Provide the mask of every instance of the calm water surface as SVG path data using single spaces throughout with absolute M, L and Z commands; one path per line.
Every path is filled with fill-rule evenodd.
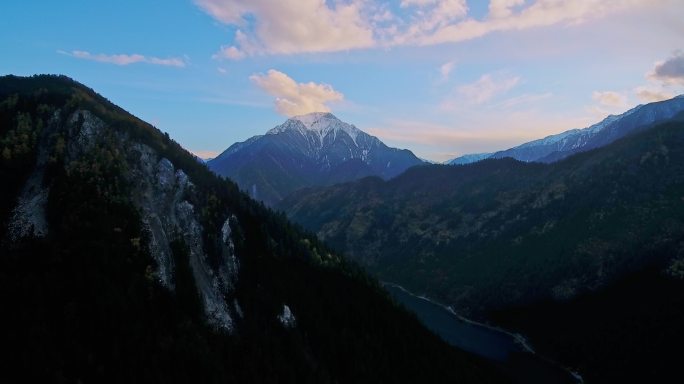
M 450 344 L 464 350 L 489 359 L 500 361 L 506 360 L 512 352 L 525 352 L 524 346 L 516 341 L 514 336 L 501 331 L 465 321 L 460 318 L 442 306 L 420 297 L 414 295 L 396 285 L 387 283 L 384 287 L 394 299 L 416 314 L 425 326 L 440 336 Z
M 389 283 L 383 283 L 384 287 L 396 301 L 416 314 L 420 321 L 429 329 L 450 344 L 458 348 L 493 361 L 513 378 L 516 383 L 533 384 L 571 384 L 582 383 L 582 378 L 578 374 L 564 368 L 558 364 L 534 353 L 522 336 L 469 321 L 458 316 L 443 306 L 409 292 L 397 285 Z

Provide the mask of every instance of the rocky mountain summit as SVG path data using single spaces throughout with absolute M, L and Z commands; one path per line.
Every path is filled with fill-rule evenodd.
M 290 118 L 282 124 L 271 129 L 264 135 L 252 137 L 244 142 L 236 143 L 208 163 L 209 168 L 218 174 L 232 179 L 255 199 L 261 200 L 270 205 L 276 203 L 289 194 L 304 187 L 327 185 L 354 180 L 368 176 L 378 176 L 384 179 L 388 179 L 398 175 L 411 166 L 423 164 L 412 152 L 388 147 L 377 138 L 366 133 L 354 126 L 340 120 L 332 114 L 317 112 Z

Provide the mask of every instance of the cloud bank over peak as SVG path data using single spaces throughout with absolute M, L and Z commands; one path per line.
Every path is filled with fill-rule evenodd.
M 275 97 L 275 107 L 277 112 L 288 117 L 305 114 L 312 112 L 331 112 L 328 103 L 341 101 L 344 99 L 344 95 L 336 90 L 331 86 L 327 84 L 320 84 L 312 82 L 304 83 L 298 83 L 286 74 L 277 70 L 271 69 L 265 74 L 255 74 L 250 76 L 250 80 L 263 90 L 270 95 Z

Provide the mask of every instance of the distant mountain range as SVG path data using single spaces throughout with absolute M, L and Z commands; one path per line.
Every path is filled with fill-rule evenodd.
M 602 286 L 621 262 L 617 254 L 635 252 L 637 245 L 650 244 L 649 236 L 657 236 L 662 220 L 675 219 L 683 224 L 675 230 L 684 236 L 684 217 L 678 217 L 684 188 L 684 131 L 682 122 L 671 122 L 667 129 L 652 129 L 626 137 L 608 146 L 574 156 L 552 164 L 527 163 L 508 158 L 489 159 L 459 167 L 432 165 L 413 168 L 389 181 L 373 178 L 327 187 L 312 188 L 287 198 L 278 205 L 293 219 L 318 234 L 320 238 L 375 271 L 383 278 L 435 296 L 472 313 L 537 297 L 570 297 L 589 288 Z M 524 268 L 541 268 L 548 271 L 535 277 Z M 597 264 L 597 257 L 611 257 L 611 266 Z M 507 293 L 497 290 L 504 283 L 516 289 Z M 514 277 L 508 274 L 509 267 L 518 270 Z M 432 284 L 438 275 L 441 284 Z M 500 257 L 505 248 L 508 257 Z
M 608 119 L 599 133 L 583 132 L 591 143 L 624 136 L 608 145 L 571 156 L 551 164 L 524 162 L 509 158 L 484 160 L 461 166 L 430 165 L 415 167 L 388 181 L 372 178 L 326 187 L 308 189 L 282 201 L 277 207 L 335 248 L 361 263 L 381 278 L 452 306 L 457 312 L 492 320 L 491 313 L 502 311 L 496 319 L 536 337 L 532 342 L 561 361 L 573 364 L 589 382 L 666 382 L 677 374 L 678 364 L 670 352 L 684 343 L 681 325 L 684 319 L 684 112 L 656 126 L 648 125 L 673 112 L 682 98 L 638 108 L 620 118 Z M 571 139 L 545 141 L 556 148 L 572 150 Z M 537 151 L 538 156 L 565 155 L 564 151 Z M 618 133 L 619 128 L 630 130 L 631 134 Z
M 425 163 L 408 150 L 390 148 L 377 138 L 362 131 L 355 126 L 342 121 L 330 113 L 312 113 L 306 115 L 296 116 L 268 131 L 265 135 L 255 136 L 243 142 L 234 144 L 218 156 L 207 163 L 210 169 L 216 173 L 230 178 L 254 198 L 271 205 L 293 192 L 304 187 L 328 185 L 354 180 L 368 176 L 377 176 L 386 179 L 396 176 L 412 166 Z
M 508 157 L 527 162 L 539 162 L 548 163 L 560 160 L 574 154 L 607 145 L 624 136 L 647 128 L 652 125 L 669 119 L 684 110 L 684 94 L 671 99 L 637 106 L 622 114 L 609 116 L 602 121 L 587 128 L 570 130 L 526 143 L 509 149 L 493 153 L 471 154 L 460 156 L 445 163 L 454 165 L 471 163 L 488 158 L 503 158 Z
M 445 164 L 456 165 L 460 165 L 473 163 L 490 157 L 494 153 L 478 153 L 476 154 L 468 154 L 446 161 Z

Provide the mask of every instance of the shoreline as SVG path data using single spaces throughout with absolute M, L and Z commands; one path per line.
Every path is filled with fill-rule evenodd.
M 469 319 L 457 313 L 452 307 L 435 301 L 425 296 L 415 294 L 398 284 L 384 281 L 380 281 L 381 286 L 390 286 L 398 289 L 412 296 L 438 306 L 444 309 L 461 321 L 465 323 L 481 327 L 504 334 L 514 339 L 514 342 L 522 347 L 522 351 L 536 356 L 539 358 L 564 370 L 579 382 L 577 384 L 583 384 L 584 382 L 583 378 L 579 373 L 552 360 L 542 355 L 539 355 L 532 347 L 527 339 L 522 334 L 509 331 L 499 327 Z

